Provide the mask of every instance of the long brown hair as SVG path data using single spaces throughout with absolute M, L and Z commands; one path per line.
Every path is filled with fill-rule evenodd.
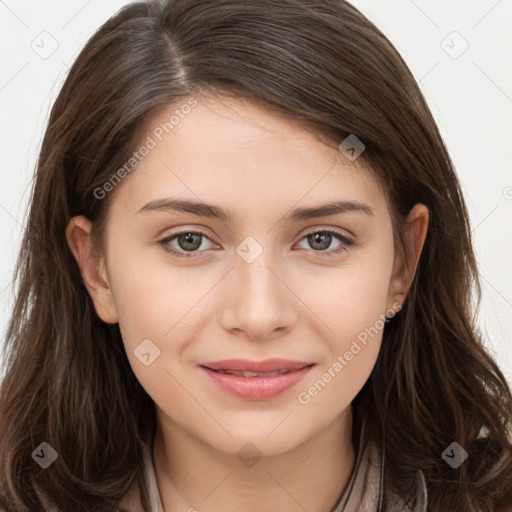
M 511 392 L 501 371 L 484 348 L 475 321 L 481 291 L 470 235 L 468 215 L 454 168 L 432 116 L 411 73 L 388 39 L 354 7 L 341 0 L 171 0 L 126 5 L 93 35 L 73 65 L 52 110 L 37 165 L 28 220 L 15 275 L 17 296 L 4 347 L 6 371 L 0 390 L 0 506 L 7 511 L 30 512 L 43 509 L 34 485 L 61 511 L 113 511 L 128 488 L 136 481 L 144 491 L 142 447 L 153 436 L 157 418 L 152 400 L 135 378 L 125 353 L 118 325 L 110 325 L 99 320 L 65 239 L 65 229 L 71 217 L 82 214 L 92 220 L 96 240 L 100 241 L 113 193 L 100 200 L 94 193 L 123 165 L 140 143 L 140 128 L 153 115 L 201 90 L 260 98 L 280 114 L 309 123 L 337 144 L 353 133 L 367 146 L 361 157 L 383 185 L 391 210 L 397 252 L 403 254 L 403 221 L 414 204 L 423 203 L 430 209 L 429 231 L 410 291 L 400 313 L 385 327 L 382 346 L 374 371 L 353 402 L 355 432 L 366 422 L 370 441 L 385 447 L 385 488 L 410 499 L 410 475 L 421 468 L 427 483 L 430 508 L 436 512 L 487 511 L 512 502 Z M 42 471 L 30 455 L 41 442 L 48 442 L 59 455 L 49 470 Z M 455 440 L 469 453 L 468 459 L 455 470 L 442 459 L 442 452 Z

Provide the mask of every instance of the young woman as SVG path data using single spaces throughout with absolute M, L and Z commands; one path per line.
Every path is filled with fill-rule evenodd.
M 474 319 L 480 289 L 465 203 L 451 162 L 431 114 L 408 68 L 386 37 L 351 5 L 340 0 L 170 0 L 127 5 L 97 31 L 77 58 L 53 107 L 39 158 L 27 227 L 16 273 L 18 293 L 5 345 L 6 371 L 0 390 L 0 509 L 10 512 L 57 511 L 231 512 L 470 511 L 512 510 L 511 390 L 495 362 L 484 349 Z

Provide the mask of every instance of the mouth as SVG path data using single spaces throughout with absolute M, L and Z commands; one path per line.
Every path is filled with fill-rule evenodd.
M 228 372 L 240 372 L 262 374 L 268 374 L 276 372 L 280 372 L 282 373 L 300 369 L 313 363 L 302 361 L 289 360 L 285 359 L 274 358 L 261 361 L 255 361 L 240 359 L 233 359 L 210 362 L 203 363 L 199 365 L 215 371 Z
M 255 377 L 272 377 L 283 374 L 288 373 L 295 370 L 281 369 L 276 371 L 263 373 L 265 372 L 236 371 L 238 370 L 211 370 L 220 373 L 232 375 L 237 375 L 239 376 L 252 378 Z
M 232 360 L 201 364 L 200 368 L 213 382 L 223 390 L 235 396 L 248 400 L 269 400 L 292 388 L 302 380 L 316 363 L 302 362 L 278 359 L 273 359 L 260 362 L 242 360 Z

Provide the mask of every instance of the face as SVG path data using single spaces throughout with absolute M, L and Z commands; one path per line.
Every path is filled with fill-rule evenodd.
M 327 428 L 345 412 L 370 375 L 379 352 L 385 315 L 400 309 L 403 287 L 395 254 L 391 221 L 385 196 L 369 170 L 320 139 L 308 128 L 268 111 L 264 105 L 251 100 L 223 100 L 202 96 L 160 141 L 152 131 L 173 116 L 176 106 L 152 119 L 142 143 L 150 136 L 155 142 L 134 171 L 117 185 L 109 213 L 104 250 L 98 275 L 104 284 L 89 288 L 99 316 L 109 322 L 119 322 L 126 351 L 136 377 L 156 403 L 159 421 L 171 428 L 178 428 L 225 453 L 234 453 L 249 440 L 265 453 L 274 454 L 288 450 Z M 229 375 L 203 367 L 217 363 L 217 369 L 251 369 L 260 376 Z M 264 367 L 252 367 L 247 363 L 221 363 L 227 360 L 240 359 L 256 363 L 278 358 L 287 361 Z M 339 210 L 314 212 L 310 210 L 331 203 L 341 203 Z M 261 375 L 275 369 L 290 369 L 294 364 L 298 367 L 281 376 Z M 198 207 L 179 208 L 176 201 L 199 202 Z

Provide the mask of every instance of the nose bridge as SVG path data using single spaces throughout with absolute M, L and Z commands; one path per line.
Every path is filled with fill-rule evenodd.
M 271 247 L 264 247 L 255 237 L 249 236 L 242 241 L 236 248 L 236 255 L 229 294 L 223 314 L 225 328 L 230 329 L 236 328 L 246 331 L 249 336 L 257 338 L 265 336 L 275 328 L 288 326 L 293 319 L 293 308 L 291 298 L 291 293 L 281 281 L 287 278 L 279 276 L 282 271 Z M 266 243 L 272 238 L 267 236 Z
M 263 300 L 264 304 L 259 304 L 259 306 L 265 306 L 266 301 L 272 300 L 276 293 L 280 294 L 277 288 L 276 278 L 268 268 L 276 268 L 273 248 L 268 246 L 270 237 L 267 237 L 265 243 L 266 247 L 252 236 L 248 236 L 240 243 L 236 249 L 237 256 L 235 266 L 236 279 L 241 288 L 239 298 L 241 300 L 249 299 L 251 301 L 256 301 Z

